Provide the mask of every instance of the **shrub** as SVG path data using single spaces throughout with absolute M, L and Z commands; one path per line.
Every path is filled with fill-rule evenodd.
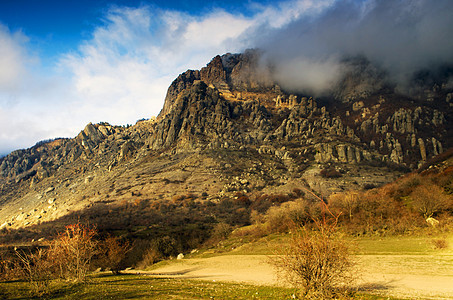
M 265 194 L 261 195 L 257 195 L 255 199 L 251 204 L 251 208 L 254 210 L 255 210 L 260 213 L 265 213 L 272 205 L 269 195 Z
M 172 237 L 168 236 L 164 236 L 164 237 L 157 238 L 153 243 L 156 249 L 163 258 L 167 257 L 176 256 L 178 253 L 176 240 Z
M 322 214 L 320 218 L 313 218 L 315 225 L 315 230 L 311 230 L 306 226 L 300 228 L 293 236 L 288 248 L 274 258 L 272 262 L 284 279 L 293 284 L 300 292 L 303 298 L 324 299 L 330 299 L 335 298 L 339 293 L 339 287 L 349 282 L 352 278 L 352 271 L 353 263 L 350 255 L 348 246 L 335 235 L 339 215 L 334 215 L 326 204 L 319 197 Z
M 238 205 L 241 205 L 246 207 L 250 206 L 251 202 L 248 196 L 238 192 L 237 194 L 236 192 L 234 203 Z
M 19 263 L 17 255 L 13 254 L 8 251 L 1 251 L 0 254 L 0 281 L 11 281 L 16 280 L 22 277 L 22 272 L 21 267 Z
M 108 268 L 115 274 L 119 274 L 122 269 L 124 269 L 124 260 L 128 252 L 131 251 L 131 247 L 128 241 L 121 242 L 117 237 L 112 236 L 108 236 L 105 240 L 100 243 L 99 247 L 101 254 L 101 259 L 103 268 Z
M 352 276 L 351 270 L 353 265 L 347 245 L 343 241 L 322 229 L 318 231 L 312 231 L 306 228 L 303 228 L 294 235 L 286 252 L 274 259 L 274 264 L 287 281 L 291 283 L 297 288 L 299 288 L 304 297 L 319 299 L 332 299 L 337 292 L 337 289 L 351 280 Z
M 368 190 L 376 188 L 376 185 L 371 183 L 367 183 L 363 185 L 363 189 L 366 190 Z
M 50 281 L 54 276 L 54 264 L 53 260 L 49 258 L 47 250 L 42 249 L 38 249 L 37 251 L 27 254 L 21 251 L 16 251 L 16 254 L 20 261 L 21 269 L 24 279 L 28 281 L 32 286 L 32 291 L 39 297 L 49 292 L 49 287 Z
M 400 200 L 405 197 L 411 194 L 422 182 L 422 178 L 417 174 L 409 174 L 409 175 L 402 178 L 391 184 L 390 185 L 390 193 L 396 200 Z
M 332 194 L 329 199 L 329 203 L 331 207 L 337 209 L 343 214 L 348 216 L 350 221 L 352 219 L 353 215 L 357 210 L 359 207 L 359 195 L 358 193 L 353 191 L 348 191 L 350 192 L 346 192 L 337 194 Z
M 402 200 L 397 200 L 391 196 L 395 190 L 395 186 L 384 186 L 384 187 L 364 192 L 348 192 L 331 195 L 329 202 L 330 209 L 336 214 L 341 214 L 339 221 L 343 229 L 351 233 L 362 235 L 367 234 L 405 233 L 417 227 L 424 227 L 425 223 L 424 219 L 419 217 L 419 214 L 408 208 Z
M 232 231 L 233 230 L 232 226 L 226 223 L 220 222 L 222 223 L 217 223 L 214 227 L 211 234 L 211 239 L 215 240 L 213 241 L 218 241 L 226 239 Z
M 265 236 L 269 234 L 270 230 L 267 225 L 268 224 L 255 224 L 250 226 L 242 227 L 238 228 L 233 231 L 232 230 L 231 236 L 236 237 L 245 237 L 260 238 Z
M 274 206 L 268 209 L 265 215 L 265 220 L 271 232 L 285 232 L 295 227 L 304 225 L 311 222 L 311 218 L 309 210 L 309 204 L 305 201 L 299 200 L 297 201 L 292 201 L 284 203 L 280 206 Z
M 444 238 L 440 239 L 432 239 L 431 242 L 435 249 L 439 249 L 440 250 L 449 248 L 448 247 L 448 241 Z
M 324 178 L 338 178 L 342 176 L 342 174 L 333 167 L 329 167 L 324 169 L 323 168 L 320 172 L 320 175 Z
M 298 188 L 294 188 L 292 192 L 298 197 L 300 198 L 304 196 L 305 194 L 302 190 Z
M 411 205 L 426 218 L 433 216 L 433 215 L 442 211 L 447 210 L 453 207 L 453 197 L 444 193 L 442 189 L 438 186 L 431 183 L 426 183 L 428 184 L 421 185 L 415 188 L 410 195 Z
M 63 278 L 70 279 L 77 282 L 84 281 L 89 270 L 90 264 L 93 257 L 97 252 L 97 242 L 94 238 L 96 234 L 96 231 L 81 224 L 77 222 L 77 224 L 68 225 L 64 232 L 60 233 L 56 239 L 52 243 L 49 252 L 50 258 L 54 260 L 59 269 L 60 275 Z
M 140 269 L 145 269 L 145 268 L 154 264 L 162 260 L 162 256 L 160 252 L 158 251 L 154 245 L 152 245 L 152 246 L 148 248 L 144 254 L 142 260 L 136 266 Z

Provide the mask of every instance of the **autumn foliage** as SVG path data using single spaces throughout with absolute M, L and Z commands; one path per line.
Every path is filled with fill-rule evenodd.
M 95 237 L 97 231 L 79 223 L 76 224 L 68 225 L 64 232 L 60 233 L 58 237 L 52 242 L 49 252 L 50 257 L 52 258 L 58 267 L 60 277 L 76 281 L 84 281 L 89 270 L 91 260 L 98 251 L 97 247 L 98 243 Z

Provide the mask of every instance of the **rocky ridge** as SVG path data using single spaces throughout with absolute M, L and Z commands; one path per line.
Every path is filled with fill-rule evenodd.
M 384 76 L 361 59 L 330 96 L 318 99 L 302 94 L 285 92 L 272 79 L 271 68 L 261 63 L 259 51 L 249 50 L 242 54 L 227 54 L 215 57 L 204 69 L 187 71 L 176 78 L 169 87 L 163 108 L 157 119 L 142 121 L 131 127 L 113 126 L 106 123 L 88 125 L 74 139 L 60 139 L 24 150 L 17 150 L 0 160 L 0 224 L 2 228 L 16 228 L 58 218 L 70 212 L 81 210 L 99 203 L 113 203 L 143 199 L 169 199 L 183 193 L 197 195 L 202 199 L 215 201 L 239 191 L 245 193 L 282 191 L 305 185 L 321 193 L 326 194 L 352 187 L 365 188 L 389 182 L 406 170 L 414 169 L 432 157 L 452 146 L 452 89 L 440 84 L 414 98 L 394 93 L 385 82 Z M 320 176 L 323 169 L 334 169 L 336 176 Z M 359 79 L 364 71 L 366 79 Z

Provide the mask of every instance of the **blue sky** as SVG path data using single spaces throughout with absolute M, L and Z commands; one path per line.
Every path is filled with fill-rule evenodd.
M 103 17 L 112 9 L 116 7 L 134 7 L 138 8 L 146 6 L 166 10 L 173 10 L 187 13 L 196 16 L 207 14 L 216 9 L 222 9 L 231 13 L 239 13 L 245 16 L 253 16 L 257 6 L 267 5 L 276 1 L 258 1 L 254 2 L 233 0 L 229 1 L 184 1 L 176 0 L 170 1 L 166 0 L 148 1 L 126 0 L 84 0 L 72 1 L 50 0 L 1 0 L 0 5 L 0 19 L 3 24 L 8 26 L 11 31 L 21 30 L 26 36 L 30 37 L 30 43 L 44 58 L 61 54 L 62 52 L 74 50 L 82 40 L 89 39 L 92 33 L 98 26 L 102 26 Z
M 342 55 L 364 54 L 384 66 L 394 69 L 395 77 L 402 77 L 413 68 L 436 62 L 453 61 L 453 42 L 451 29 L 453 25 L 453 0 L 255 0 L 207 1 L 157 0 L 153 1 L 119 0 L 0 0 L 0 156 L 16 149 L 31 147 L 40 140 L 58 137 L 74 137 L 87 123 L 108 122 L 116 125 L 133 124 L 139 119 L 157 115 L 162 107 L 166 91 L 172 80 L 187 69 L 200 69 L 217 54 L 240 52 L 248 48 L 259 47 L 265 50 L 269 58 L 276 63 L 275 78 L 289 89 L 295 90 L 304 88 L 315 92 L 329 87 L 337 80 L 342 68 L 340 62 Z

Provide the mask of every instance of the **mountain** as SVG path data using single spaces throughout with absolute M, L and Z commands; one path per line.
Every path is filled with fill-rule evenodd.
M 182 198 L 200 202 L 218 203 L 225 198 L 237 199 L 237 194 L 287 194 L 301 186 L 305 186 L 323 195 L 347 189 L 367 189 L 390 182 L 404 173 L 417 168 L 433 157 L 453 146 L 453 89 L 447 76 L 432 76 L 426 72 L 414 78 L 415 87 L 408 93 L 400 93 L 383 72 L 362 57 L 345 59 L 347 69 L 341 81 L 322 97 L 314 98 L 308 94 L 287 91 L 273 79 L 273 65 L 265 62 L 260 50 L 248 50 L 243 53 L 217 56 L 201 70 L 189 70 L 177 77 L 169 87 L 162 110 L 157 118 L 139 121 L 133 126 L 112 126 L 107 123 L 89 124 L 75 138 L 54 140 L 40 143 L 29 149 L 15 151 L 0 159 L 0 228 L 12 229 L 31 226 L 97 207 L 102 204 L 103 209 L 110 210 L 122 204 L 163 201 L 174 202 Z

